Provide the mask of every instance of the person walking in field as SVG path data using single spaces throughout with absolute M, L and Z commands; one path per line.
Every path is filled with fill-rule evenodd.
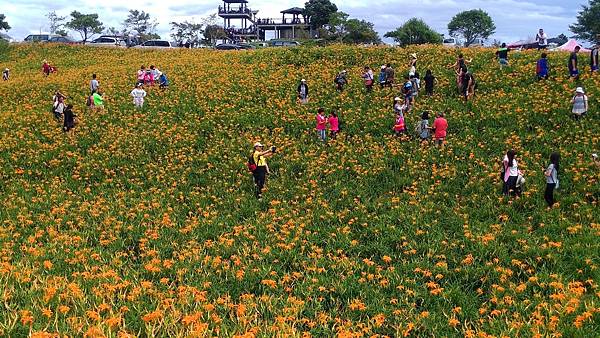
M 412 53 L 410 56 L 409 67 L 409 77 L 415 75 L 417 71 L 417 55 L 416 53 Z
M 557 152 L 553 152 L 550 156 L 550 163 L 546 169 L 544 170 L 544 174 L 546 178 L 546 187 L 544 195 L 544 198 L 548 205 L 548 208 L 552 208 L 555 202 L 554 196 L 553 194 L 555 189 L 559 188 L 559 182 L 558 175 L 560 156 Z
M 302 104 L 304 104 L 308 103 L 309 92 L 309 88 L 306 82 L 307 82 L 306 79 L 302 79 L 300 83 L 297 88 L 297 94 L 299 99 Z
M 161 73 L 160 77 L 159 78 L 159 87 L 160 89 L 164 89 L 168 88 L 169 84 L 169 82 L 165 73 Z
M 390 63 L 389 62 L 386 66 L 385 71 L 385 78 L 386 80 L 385 85 L 390 88 L 391 88 L 394 86 L 395 78 L 395 72 Z
M 141 83 L 144 84 L 145 77 L 146 71 L 145 67 L 143 64 L 137 72 L 137 83 Z
M 347 76 L 347 71 L 345 70 L 343 70 L 337 74 L 334 80 L 334 81 L 336 85 L 336 90 L 340 91 L 340 92 L 344 90 L 344 86 L 348 83 Z
M 63 129 L 64 132 L 68 132 L 74 128 L 75 126 L 75 119 L 76 115 L 73 113 L 72 108 L 73 110 L 73 106 L 72 104 L 68 104 L 64 110 L 64 114 Z
M 319 108 L 316 117 L 316 128 L 318 135 L 321 140 L 321 141 L 326 142 L 327 119 L 325 115 L 324 110 L 323 108 Z
M 597 73 L 599 70 L 599 45 L 600 44 L 596 43 L 591 50 L 590 55 L 590 65 L 591 73 Z
M 424 78 L 426 95 L 430 97 L 433 96 L 435 84 L 438 82 L 435 76 L 433 75 L 431 70 L 427 70 L 426 74 Z
M 146 70 L 146 71 L 144 74 L 144 85 L 149 86 L 153 86 L 154 84 L 154 78 L 153 69 L 150 68 Z
M 8 81 L 10 77 L 10 70 L 9 68 L 5 68 L 3 71 L 2 75 L 3 79 L 3 81 Z
M 420 139 L 421 143 L 425 142 L 429 139 L 431 132 L 431 127 L 429 127 L 429 113 L 428 111 L 424 111 L 421 116 L 421 120 L 419 121 L 415 127 L 415 131 L 417 135 Z
M 373 88 L 374 80 L 374 74 L 372 70 L 369 66 L 364 66 L 364 71 L 362 76 L 364 83 L 367 92 L 371 92 Z
M 386 67 L 387 66 L 383 65 L 380 68 L 380 72 L 378 78 L 380 89 L 382 89 L 385 87 L 386 83 L 386 71 L 385 73 Z
M 508 54 L 510 50 L 510 49 L 506 47 L 506 43 L 502 43 L 501 47 L 496 51 L 495 55 L 499 62 L 500 68 L 501 69 L 505 66 L 509 66 L 508 58 Z
M 579 78 L 578 56 L 578 54 L 580 50 L 580 46 L 576 46 L 574 50 L 570 55 L 569 57 L 568 66 L 570 77 L 575 79 L 576 80 L 580 79 Z
M 97 80 L 97 76 L 96 74 L 92 74 L 92 79 L 90 82 L 90 90 L 92 94 L 97 91 L 98 91 L 99 87 L 99 81 Z
M 136 108 L 143 108 L 144 102 L 144 98 L 145 98 L 147 94 L 145 90 L 143 89 L 143 85 L 139 83 L 138 83 L 135 88 L 131 91 L 130 95 L 133 97 L 133 102 Z
M 43 74 L 47 77 L 52 73 L 56 72 L 57 70 L 55 67 L 51 66 L 49 62 L 47 60 L 43 60 L 42 65 L 42 70 Z
M 334 110 L 328 118 L 329 127 L 330 131 L 330 135 L 331 139 L 335 140 L 339 131 L 339 120 L 336 112 Z
M 253 176 L 256 187 L 256 196 L 259 201 L 262 197 L 262 191 L 264 188 L 266 180 L 266 176 L 269 174 L 269 170 L 268 165 L 266 159 L 274 154 L 276 150 L 275 147 L 271 147 L 268 151 L 263 151 L 264 145 L 259 142 L 254 144 L 254 151 L 251 157 L 253 167 L 255 168 L 252 171 Z
M 438 112 L 437 117 L 434 121 L 432 128 L 434 132 L 435 143 L 439 146 L 443 148 L 447 134 L 448 123 L 443 112 Z
M 463 77 L 461 81 L 463 86 L 462 91 L 463 97 L 464 95 L 465 102 L 468 102 L 469 97 L 474 97 L 475 95 L 476 83 L 474 75 L 470 72 L 468 71 L 463 74 Z
M 401 136 L 406 130 L 405 125 L 405 121 L 402 109 L 396 111 L 396 109 L 395 108 L 396 114 L 394 125 L 392 129 L 394 131 L 394 135 L 397 137 Z
M 543 29 L 540 28 L 537 34 L 536 35 L 536 41 L 538 44 L 538 50 L 546 49 L 548 45 L 548 39 L 546 34 Z
M 62 118 L 65 106 L 64 99 L 67 97 L 59 91 L 56 91 L 55 95 L 53 97 L 53 111 L 52 109 L 55 118 L 58 119 Z
M 105 99 L 102 95 L 102 93 L 98 90 L 99 91 L 94 91 L 92 94 L 93 109 L 104 109 L 104 99 Z
M 549 73 L 549 64 L 547 58 L 547 54 L 542 52 L 541 57 L 537 62 L 536 67 L 536 75 L 538 80 L 544 79 L 548 79 Z
M 402 87 L 402 93 L 404 97 L 404 105 L 406 106 L 406 110 L 409 111 L 411 107 L 412 102 L 413 88 L 413 80 L 412 82 L 407 74 L 405 77 L 405 81 Z
M 585 116 L 588 110 L 588 98 L 583 88 L 577 86 L 575 95 L 571 101 L 572 105 L 573 105 L 572 110 L 573 118 L 578 121 L 581 117 Z
M 452 68 L 455 70 L 456 76 L 456 82 L 459 93 L 462 91 L 463 87 L 462 81 L 464 73 L 468 72 L 467 64 L 471 63 L 473 59 L 467 60 L 465 60 L 464 56 L 461 52 L 458 57 L 455 63 L 449 66 L 448 68 Z
M 511 149 L 506 154 L 503 159 L 502 163 L 503 167 L 503 193 L 505 196 L 512 195 L 514 196 L 517 192 L 516 186 L 518 177 L 520 174 L 518 167 L 518 163 L 516 159 L 516 152 Z

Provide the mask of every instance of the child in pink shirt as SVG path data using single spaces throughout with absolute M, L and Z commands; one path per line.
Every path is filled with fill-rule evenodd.
M 332 112 L 330 118 L 329 116 L 328 120 L 330 127 L 330 136 L 332 139 L 336 139 L 336 137 L 339 131 L 339 121 L 336 112 Z
M 442 146 L 447 135 L 448 122 L 447 121 L 444 117 L 444 113 L 443 112 L 439 112 L 437 117 L 434 121 L 432 128 L 435 130 L 434 134 L 435 142 L 440 146 Z
M 400 136 L 401 134 L 405 132 L 405 124 L 404 117 L 401 111 L 399 111 L 398 113 L 397 111 L 395 122 L 393 129 L 396 136 Z
M 319 136 L 322 141 L 325 142 L 326 140 L 326 129 L 327 119 L 325 115 L 324 114 L 324 109 L 319 107 L 318 112 L 316 118 L 316 128 Z
M 138 85 L 139 83 L 144 84 L 145 77 L 146 71 L 145 72 L 145 67 L 143 64 L 140 69 L 137 73 L 137 79 Z

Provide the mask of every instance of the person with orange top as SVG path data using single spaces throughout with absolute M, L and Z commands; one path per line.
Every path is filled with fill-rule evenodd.
M 447 121 L 444 117 L 444 113 L 440 111 L 437 115 L 437 117 L 434 121 L 432 128 L 434 131 L 434 138 L 437 145 L 442 146 L 444 145 L 444 142 L 447 135 L 448 122 Z

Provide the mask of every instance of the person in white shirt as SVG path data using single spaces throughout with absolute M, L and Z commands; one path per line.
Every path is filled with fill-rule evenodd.
M 539 29 L 539 31 L 536 35 L 536 41 L 538 44 L 538 50 L 545 49 L 547 48 L 548 43 L 548 39 L 546 34 L 543 29 Z
M 518 168 L 518 164 L 516 158 L 516 152 L 511 149 L 507 153 L 504 157 L 502 162 L 503 168 L 503 182 L 504 180 L 503 189 L 503 195 L 512 195 L 514 196 L 517 192 L 516 186 L 517 184 L 517 180 L 520 174 L 520 172 Z
M 135 88 L 131 91 L 131 96 L 133 97 L 133 101 L 136 108 L 142 108 L 144 103 L 144 98 L 146 97 L 146 93 L 144 89 L 142 88 L 142 84 L 138 83 Z

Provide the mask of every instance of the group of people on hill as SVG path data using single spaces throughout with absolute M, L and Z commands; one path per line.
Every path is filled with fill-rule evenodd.
M 137 84 L 140 84 L 148 86 L 152 86 L 156 83 L 158 83 L 160 88 L 163 89 L 168 87 L 169 83 L 166 75 L 153 65 L 149 66 L 146 70 L 146 65 L 142 65 L 137 72 Z

